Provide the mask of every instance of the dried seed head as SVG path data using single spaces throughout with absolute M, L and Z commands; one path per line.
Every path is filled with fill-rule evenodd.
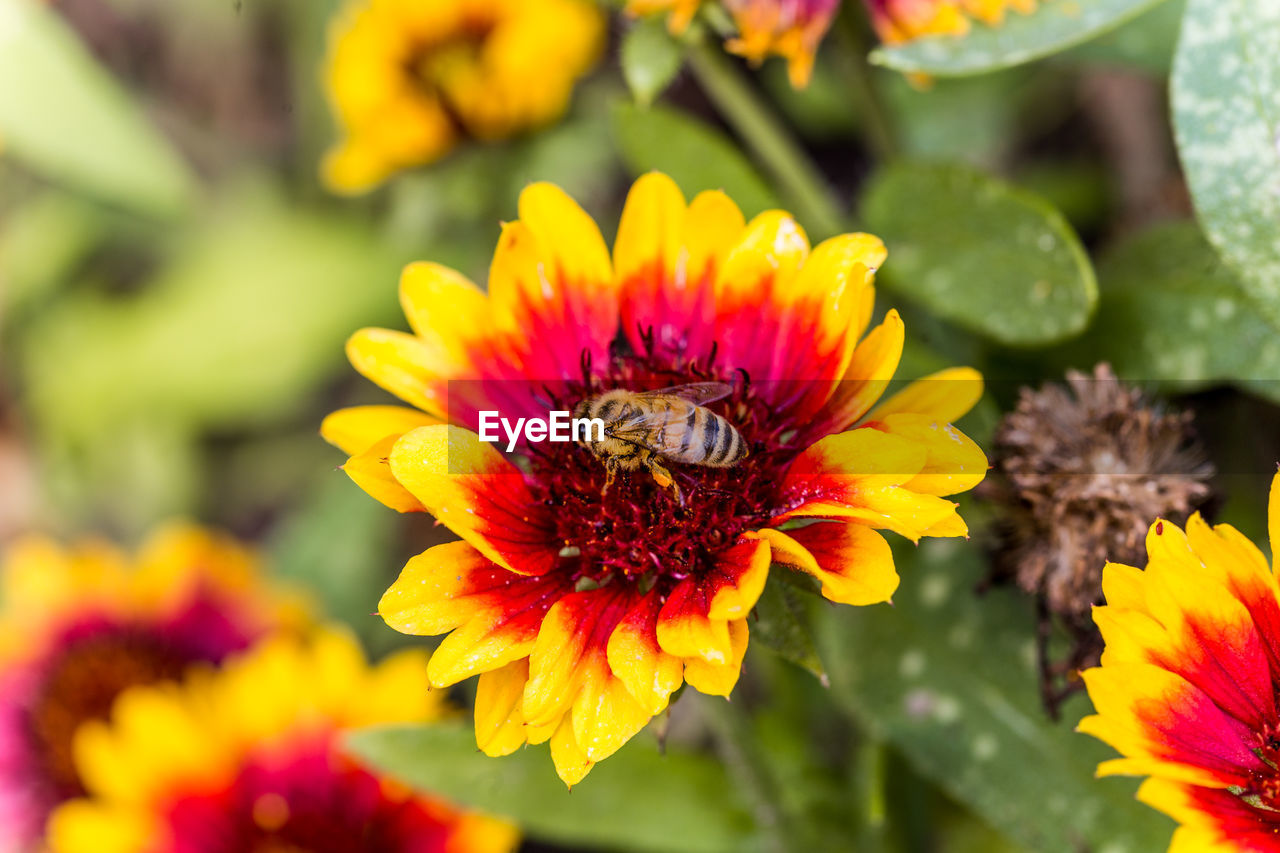
M 1207 480 L 1213 471 L 1193 433 L 1191 413 L 1167 410 L 1148 401 L 1140 390 L 1120 383 L 1108 365 L 1101 364 L 1089 375 L 1073 371 L 1067 374 L 1067 386 L 1049 383 L 1036 392 L 1024 387 L 1016 409 L 1004 417 L 994 437 L 994 475 L 987 495 L 1003 506 L 997 571 L 1037 598 L 1042 615 L 1058 618 L 1076 640 L 1065 666 L 1067 678 L 1096 655 L 1096 634 L 1090 616 L 1091 606 L 1101 602 L 1101 570 L 1107 561 L 1142 564 L 1146 529 L 1158 517 L 1180 522 L 1209 495 Z

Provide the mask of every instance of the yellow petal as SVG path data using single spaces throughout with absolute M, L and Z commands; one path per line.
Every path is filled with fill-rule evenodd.
M 134 809 L 92 800 L 80 799 L 70 801 L 57 808 L 49 818 L 46 839 L 50 853 L 146 853 L 157 848 L 161 827 L 153 815 L 143 809 Z
M 899 584 L 891 550 L 884 538 L 874 530 L 860 524 L 840 522 L 818 522 L 786 533 L 770 529 L 759 531 L 773 546 L 774 560 L 784 565 L 811 574 L 821 582 L 823 596 L 838 603 L 854 605 L 867 605 L 889 601 Z
M 323 420 L 320 431 L 323 438 L 351 456 L 362 454 L 386 437 L 401 435 L 418 427 L 439 423 L 439 420 L 416 409 L 390 405 L 369 405 L 340 409 L 330 414 Z
M 394 477 L 389 464 L 389 460 L 395 445 L 401 436 L 392 434 L 376 442 L 365 451 L 350 458 L 342 467 L 347 476 L 363 490 L 383 504 L 399 512 L 421 512 L 425 510 L 424 505 Z
M 389 461 L 392 474 L 425 508 L 450 529 L 498 565 L 521 574 L 543 574 L 556 564 L 558 552 L 551 537 L 544 535 L 545 509 L 530 493 L 521 473 L 492 445 L 481 441 L 475 433 L 454 426 L 425 426 L 400 437 L 392 450 Z
M 575 741 L 590 761 L 597 762 L 610 756 L 642 729 L 653 716 L 632 695 L 621 680 L 614 676 L 603 655 L 597 651 L 591 663 L 586 668 L 570 713 Z
M 983 378 L 979 372 L 970 367 L 956 367 L 945 369 L 913 382 L 875 407 L 867 416 L 869 420 L 881 420 L 892 414 L 911 413 L 929 416 L 942 423 L 954 423 L 970 411 L 982 397 L 984 390 Z
M 445 383 L 449 376 L 442 372 L 443 365 L 437 353 L 432 353 L 420 338 L 401 332 L 386 329 L 366 328 L 357 332 L 347 341 L 347 356 L 355 369 L 368 379 L 408 403 L 443 420 L 447 418 L 447 404 Z
M 917 443 L 926 449 L 926 462 L 918 474 L 902 486 L 917 493 L 944 496 L 968 491 L 977 486 L 985 477 L 989 466 L 986 456 L 976 443 L 951 424 L 939 421 L 926 414 L 890 414 L 874 424 L 890 433 Z
M 378 604 L 378 613 L 391 628 L 406 634 L 429 636 L 451 631 L 493 605 L 483 594 L 493 589 L 494 583 L 490 578 L 498 568 L 466 542 L 451 542 L 435 546 L 409 560 L 396 580 L 384 594 Z
M 528 676 L 528 659 L 524 658 L 510 663 L 500 668 L 483 673 L 478 679 L 475 706 L 475 734 L 478 747 L 487 755 L 492 757 L 508 755 L 526 743 L 524 719 L 521 710 L 523 692 Z
M 666 708 L 671 694 L 679 687 L 683 679 L 683 665 L 680 659 L 663 651 L 658 643 L 656 635 L 657 621 L 661 603 L 656 593 L 651 592 L 633 607 L 611 634 L 607 646 L 607 660 L 611 669 L 649 714 L 656 715 Z
M 727 627 L 730 639 L 730 654 L 723 662 L 717 663 L 708 662 L 704 657 L 689 657 L 685 659 L 685 668 L 684 677 L 690 686 L 706 694 L 727 697 L 737 683 L 748 642 L 748 630 L 747 623 L 744 619 L 730 622 Z
M 714 620 L 731 620 L 745 618 L 755 605 L 763 591 L 768 575 L 771 560 L 769 543 L 755 534 L 746 534 L 739 543 L 721 554 L 717 565 L 707 582 L 716 584 L 707 613 L 708 618 Z
M 569 715 L 565 716 L 551 739 L 551 754 L 557 774 L 570 789 L 584 779 L 594 764 L 578 745 L 574 737 L 573 728 Z

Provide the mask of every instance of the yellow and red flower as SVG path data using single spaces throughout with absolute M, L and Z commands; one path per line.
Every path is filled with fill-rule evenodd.
M 1169 850 L 1179 853 L 1280 850 L 1280 711 L 1276 693 L 1280 682 L 1280 587 L 1262 552 L 1236 529 L 1224 524 L 1211 527 L 1197 514 L 1189 519 L 1185 532 L 1168 521 L 1157 520 L 1148 531 L 1146 570 L 1111 562 L 1102 576 L 1106 605 L 1095 609 L 1095 618 L 1106 643 L 1100 666 L 1082 673 L 1097 713 L 1081 721 L 1080 730 L 1106 741 L 1125 756 L 1099 765 L 1099 774 L 1147 775 L 1138 798 L 1180 821 Z M 1273 550 L 1280 542 L 1280 479 L 1278 475 L 1271 486 L 1269 525 Z
M 504 226 L 490 272 L 487 295 L 460 274 L 428 262 L 410 265 L 401 279 L 401 299 L 414 333 L 368 328 L 353 336 L 347 350 L 356 370 L 417 408 L 373 406 L 337 411 L 324 422 L 323 435 L 352 455 L 344 469 L 367 492 L 398 511 L 428 511 L 463 540 L 435 547 L 412 559 L 378 606 L 387 624 L 410 634 L 448 634 L 432 657 L 428 676 L 440 688 L 479 674 L 475 727 L 479 746 L 493 756 L 547 740 L 560 777 L 571 785 L 645 726 L 683 682 L 709 694 L 728 695 L 737 680 L 748 637 L 747 619 L 775 562 L 813 575 L 827 599 L 855 605 L 888 601 L 899 582 L 883 529 L 911 538 L 967 535 L 950 495 L 974 487 L 988 468 L 984 454 L 952 425 L 981 395 L 981 379 L 972 369 L 954 369 L 907 388 L 872 410 L 895 371 L 903 348 L 904 324 L 893 310 L 870 334 L 874 273 L 886 257 L 881 240 L 866 234 L 843 234 L 811 248 L 802 228 L 784 211 L 768 211 L 748 222 L 724 193 L 706 191 L 688 203 L 669 177 L 654 173 L 637 180 L 626 202 L 612 256 L 592 218 L 554 185 L 532 184 L 520 197 L 519 220 Z M 607 485 L 606 468 L 585 449 L 571 443 L 524 445 L 519 467 L 477 436 L 478 412 L 493 409 L 508 418 L 543 416 L 608 389 L 650 390 L 696 380 L 724 382 L 733 393 L 710 407 L 735 425 L 751 452 L 736 468 L 673 466 L 683 501 L 640 473 Z
M 805 88 L 811 76 L 815 54 L 839 7 L 839 0 L 722 0 L 722 5 L 731 13 L 739 34 L 726 43 L 726 49 L 758 64 L 768 56 L 777 55 L 787 59 L 790 80 L 794 88 Z M 672 32 L 680 33 L 688 26 L 699 8 L 701 0 L 629 0 L 627 11 L 634 16 L 669 11 L 668 23 Z
M 340 736 L 344 730 L 379 724 L 428 722 L 444 714 L 440 692 L 430 692 L 425 676 L 426 656 L 412 650 L 370 667 L 357 643 L 346 633 L 327 629 L 306 640 L 293 635 L 268 638 L 216 671 L 194 673 L 186 683 L 132 688 L 117 699 L 110 720 L 86 724 L 75 739 L 76 760 L 89 795 L 61 805 L 49 820 L 49 845 L 53 853 L 237 853 L 262 850 L 365 853 L 510 853 L 518 837 L 507 823 L 458 809 L 387 780 L 342 750 Z
M 928 36 L 949 35 L 961 36 L 968 33 L 975 18 L 990 26 L 999 26 L 1010 8 L 1025 15 L 1033 12 L 1037 5 L 1036 0 L 866 0 L 877 32 L 885 44 L 897 44 Z
M 80 724 L 105 717 L 117 695 L 130 686 L 181 677 L 191 664 L 220 661 L 271 631 L 303 626 L 309 612 L 297 596 L 269 585 L 259 576 L 253 555 L 229 539 L 187 525 L 172 525 L 155 533 L 132 559 L 106 543 L 94 542 L 69 550 L 41 537 L 19 541 L 8 552 L 3 567 L 3 609 L 0 613 L 0 850 L 22 850 L 38 838 L 51 807 L 84 791 L 72 758 L 72 741 Z
M 371 189 L 396 171 L 436 161 L 466 138 L 490 140 L 508 137 L 554 120 L 566 110 L 575 81 L 592 67 L 599 55 L 604 37 L 604 16 L 590 0 L 352 0 L 331 25 L 326 80 L 330 103 L 344 138 L 327 155 L 322 170 L 325 183 L 336 192 L 357 193 Z

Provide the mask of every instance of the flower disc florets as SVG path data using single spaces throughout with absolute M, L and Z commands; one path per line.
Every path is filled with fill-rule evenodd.
M 970 369 L 947 370 L 876 405 L 901 356 L 904 326 L 895 311 L 870 332 L 874 271 L 885 259 L 883 244 L 868 234 L 844 234 L 811 248 L 801 227 L 786 213 L 770 210 L 749 222 L 722 193 L 703 193 L 689 203 L 667 177 L 653 173 L 638 181 L 627 200 L 612 257 L 591 218 L 554 186 L 534 184 L 520 196 L 520 221 L 504 225 L 485 294 L 453 271 L 429 264 L 410 265 L 401 282 L 401 296 L 415 335 L 372 328 L 355 334 L 347 350 L 358 370 L 419 408 L 361 407 L 331 414 L 321 431 L 351 455 L 344 469 L 362 487 L 396 510 L 429 512 L 462 538 L 416 556 L 378 605 L 384 620 L 407 634 L 450 633 L 432 657 L 428 676 L 441 688 L 478 673 L 476 741 L 491 756 L 548 740 L 560 777 L 572 785 L 662 711 L 680 684 L 723 696 L 735 685 L 747 643 L 747 620 L 774 562 L 811 574 L 832 601 L 863 605 L 889 600 L 898 582 L 883 528 L 909 537 L 966 535 L 954 503 L 941 497 L 971 488 L 984 477 L 987 459 L 951 422 L 967 411 L 981 393 L 981 379 Z M 507 418 L 546 416 L 614 391 L 643 392 L 713 383 L 704 407 L 744 441 L 746 453 L 681 460 L 636 438 L 631 446 L 658 454 L 654 460 L 622 447 L 614 464 L 606 447 L 525 441 L 513 461 L 477 433 L 482 413 L 495 409 Z

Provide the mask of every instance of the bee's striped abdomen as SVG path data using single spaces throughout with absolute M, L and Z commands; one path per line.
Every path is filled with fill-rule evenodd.
M 703 435 L 703 444 L 706 452 L 701 464 L 713 467 L 726 467 L 734 465 L 746 455 L 746 445 L 738 431 L 724 418 L 709 411 L 702 409 L 706 422 Z

